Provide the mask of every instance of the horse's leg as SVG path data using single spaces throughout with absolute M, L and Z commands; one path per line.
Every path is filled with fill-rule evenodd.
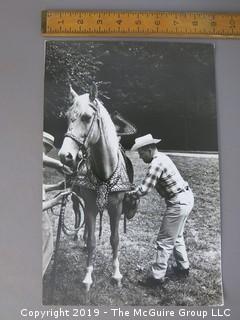
M 83 240 L 86 247 L 87 247 L 87 240 L 88 234 L 88 230 L 86 222 L 86 217 L 85 219 L 85 223 L 83 236 Z
M 113 272 L 112 277 L 117 283 L 120 288 L 121 284 L 122 274 L 120 273 L 119 264 L 118 254 L 119 236 L 119 223 L 122 211 L 122 203 L 124 194 L 122 193 L 115 193 L 110 196 L 109 201 L 108 211 L 110 219 L 110 225 L 111 231 L 110 242 L 112 247 L 113 253 Z
M 87 238 L 87 250 L 88 254 L 87 261 L 87 271 L 85 277 L 83 281 L 86 287 L 86 291 L 89 291 L 91 285 L 93 281 L 92 282 L 93 262 L 93 257 L 96 245 L 95 229 L 96 223 L 96 217 L 97 213 L 96 204 L 96 200 L 94 197 L 90 197 L 86 203 L 86 214 L 85 214 L 87 230 L 88 231 Z

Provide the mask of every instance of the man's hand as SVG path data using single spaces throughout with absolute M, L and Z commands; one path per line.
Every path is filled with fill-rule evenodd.
M 48 200 L 44 200 L 43 203 L 42 207 L 43 211 L 47 210 L 57 205 L 60 205 L 64 196 L 68 196 L 71 192 L 71 191 L 72 190 L 68 189 L 64 191 L 59 194 L 54 198 Z
M 59 171 L 64 174 L 69 175 L 73 174 L 73 171 L 70 169 L 71 168 L 63 164 L 59 161 L 60 164 L 59 165 L 58 171 Z
M 126 191 L 126 195 L 133 199 L 139 199 L 138 195 L 136 190 L 135 189 L 127 192 Z

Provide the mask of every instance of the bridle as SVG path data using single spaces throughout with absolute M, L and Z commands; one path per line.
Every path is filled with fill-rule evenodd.
M 69 129 L 67 132 L 64 136 L 65 137 L 71 138 L 78 146 L 80 150 L 81 150 L 83 154 L 83 158 L 86 158 L 87 154 L 88 144 L 89 144 L 89 140 L 93 132 L 94 126 L 94 125 L 96 121 L 100 124 L 100 108 L 97 100 L 95 99 L 89 106 L 93 108 L 95 112 L 89 129 L 88 132 L 84 137 L 85 138 L 80 138 L 75 135 Z
M 77 166 L 77 168 L 73 175 L 75 178 L 71 177 L 70 180 L 72 184 L 71 188 L 72 190 L 77 182 L 77 174 L 86 161 L 88 156 L 87 150 L 88 148 L 88 143 L 93 131 L 95 122 L 97 121 L 99 125 L 100 121 L 99 105 L 96 99 L 89 105 L 95 110 L 95 111 L 90 127 L 87 134 L 84 138 L 80 138 L 76 136 L 69 130 L 65 135 L 65 137 L 69 137 L 70 138 L 77 144 L 83 155 Z M 65 196 L 62 201 L 59 218 L 59 228 L 63 230 L 64 234 L 69 235 L 73 235 L 77 233 L 78 231 L 82 226 L 82 225 L 79 221 L 79 224 L 75 229 L 71 230 L 66 226 L 64 220 L 65 210 L 67 202 L 67 196 Z M 83 208 L 84 206 L 81 199 L 79 198 L 75 192 L 72 192 L 78 200 L 81 207 Z M 67 176 L 65 176 L 65 188 L 66 190 L 67 180 L 70 178 Z M 60 234 L 60 229 L 59 232 Z

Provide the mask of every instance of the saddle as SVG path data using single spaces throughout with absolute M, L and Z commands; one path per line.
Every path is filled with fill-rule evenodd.
M 139 199 L 135 199 L 132 197 L 127 193 L 125 193 L 123 201 L 123 213 L 128 220 L 131 220 L 135 215 L 137 211 L 139 204 L 140 200 Z M 131 185 L 131 189 L 134 189 L 133 181 L 134 177 L 134 169 L 131 161 L 130 158 L 128 158 L 124 150 L 122 149 L 121 149 L 123 157 L 125 162 L 127 174 L 130 182 L 132 186 Z

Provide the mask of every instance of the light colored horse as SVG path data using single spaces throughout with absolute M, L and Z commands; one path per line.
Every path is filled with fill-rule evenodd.
M 107 208 L 110 219 L 110 231 L 111 229 L 110 241 L 113 253 L 113 272 L 112 277 L 120 287 L 122 277 L 119 267 L 118 251 L 119 239 L 119 223 L 122 211 L 122 205 L 125 191 L 129 190 L 129 183 L 123 158 L 119 148 L 119 144 L 115 127 L 108 112 L 97 97 L 97 87 L 93 85 L 89 93 L 78 95 L 70 86 L 70 92 L 73 103 L 67 112 L 68 122 L 68 129 L 59 153 L 60 158 L 63 163 L 71 166 L 77 170 L 78 165 L 82 158 L 86 156 L 86 166 L 89 170 L 76 192 L 80 193 L 85 203 L 85 219 L 87 230 L 87 249 L 88 253 L 87 264 L 87 271 L 83 282 L 86 286 L 87 292 L 92 284 L 93 256 L 96 244 L 95 231 L 97 214 Z M 118 187 L 119 181 L 122 181 L 123 172 L 127 176 L 126 183 Z M 92 183 L 90 180 L 88 172 L 94 177 Z M 89 179 L 90 187 L 85 179 Z

